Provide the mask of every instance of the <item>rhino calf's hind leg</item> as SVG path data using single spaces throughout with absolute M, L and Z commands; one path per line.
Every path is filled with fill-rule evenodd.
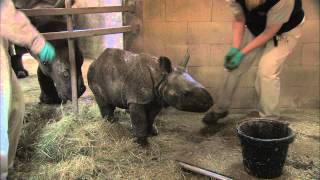
M 100 111 L 102 117 L 108 121 L 112 123 L 117 121 L 119 119 L 115 118 L 114 114 L 115 106 L 113 106 L 109 104 L 102 105 L 98 103 L 98 104 Z
M 136 138 L 135 141 L 136 142 L 141 145 L 144 146 L 148 145 L 148 139 L 147 141 L 148 133 L 148 123 L 146 109 L 144 105 L 138 104 L 130 104 L 129 106 L 132 125 L 135 138 Z
M 102 117 L 108 121 L 111 122 L 116 122 L 117 120 L 114 116 L 114 114 L 115 106 L 112 105 L 107 103 L 102 97 L 101 95 L 96 92 L 98 91 L 93 91 L 93 93 L 95 97 L 97 103 Z

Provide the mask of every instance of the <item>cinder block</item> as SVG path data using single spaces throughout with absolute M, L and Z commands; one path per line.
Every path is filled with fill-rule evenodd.
M 166 0 L 166 21 L 187 21 L 189 16 L 188 14 L 189 0 Z
M 255 93 L 255 89 L 253 88 L 240 88 L 238 87 L 235 92 L 234 97 L 233 95 L 232 101 L 231 108 L 254 108 L 255 106 L 255 96 L 254 98 Z
M 320 86 L 320 68 L 316 67 L 313 67 L 314 71 L 314 79 L 315 81 L 314 86 Z M 320 94 L 320 91 L 319 92 Z
M 174 64 L 179 65 L 182 63 L 184 56 L 185 52 L 186 54 L 187 45 L 166 45 L 166 51 L 165 56 L 167 56 Z
M 164 21 L 165 17 L 165 1 L 163 0 L 144 0 L 143 5 L 143 15 L 144 21 L 154 21 L 152 22 L 159 21 Z
M 280 77 L 281 87 L 284 86 L 301 86 L 298 84 L 301 84 L 303 79 L 301 76 L 303 74 L 301 69 L 298 67 L 283 67 L 282 72 L 281 71 Z
M 319 48 L 320 48 L 319 43 L 308 43 L 303 45 L 302 58 L 302 65 L 305 66 L 319 66 L 320 57 Z
M 280 102 L 279 106 L 282 108 L 297 108 L 299 107 L 301 103 L 300 102 L 300 97 L 301 97 L 299 92 L 301 87 L 299 86 L 281 86 L 280 98 Z
M 318 65 L 318 67 L 314 66 L 308 66 L 310 67 L 305 67 L 301 68 L 303 72 L 303 80 L 301 84 L 300 85 L 304 87 L 312 87 L 318 85 L 319 85 L 319 79 L 320 75 L 319 72 L 320 70 Z
M 148 41 L 156 41 L 165 42 L 166 34 L 166 27 L 165 29 L 166 23 L 164 22 L 145 22 L 143 25 L 143 35 L 145 40 Z
M 280 104 L 281 107 L 292 108 L 319 108 L 319 101 L 320 103 L 319 96 L 319 90 L 318 93 L 319 87 L 320 86 L 316 86 L 313 88 L 302 86 L 289 86 L 281 89 L 281 93 Z
M 169 44 L 169 43 L 176 44 L 185 44 L 187 41 L 187 23 L 171 22 L 167 23 L 161 22 L 145 22 L 143 28 L 145 41 L 151 41 L 155 40 Z
M 210 55 L 210 45 L 208 44 L 200 44 L 198 45 L 189 45 L 190 53 L 190 61 L 189 66 L 210 66 L 212 65 L 212 61 Z
M 312 20 L 319 20 L 320 13 L 320 9 L 319 6 L 320 8 L 319 0 L 303 0 L 303 7 L 305 11 L 306 17 L 309 21 L 309 19 Z
M 143 51 L 144 53 L 148 53 L 155 56 L 161 56 L 165 54 L 165 44 L 163 42 L 155 40 L 146 40 L 148 41 L 144 41 L 144 47 Z
M 301 41 L 304 43 L 314 43 L 319 42 L 319 20 L 307 20 L 303 26 L 303 29 Z
M 319 90 L 319 86 L 314 86 L 313 88 L 305 87 L 304 86 L 299 89 L 300 100 L 300 104 L 299 104 L 301 108 L 319 108 L 319 101 L 320 103 L 319 96 L 319 91 L 316 90 Z
M 210 54 L 210 46 L 205 44 L 200 44 L 202 45 L 188 45 L 190 46 L 184 45 L 167 45 L 166 48 L 166 56 L 167 56 L 172 60 L 178 64 L 181 64 L 185 56 L 187 50 L 189 47 L 190 53 L 190 60 L 188 65 L 189 67 L 194 66 L 209 66 Z
M 313 95 L 312 102 L 311 106 L 314 108 L 318 108 L 319 110 L 320 106 L 320 92 L 319 83 L 320 83 L 319 80 L 317 86 L 315 86 L 311 89 L 313 89 Z
M 286 61 L 285 62 L 286 65 L 289 66 L 301 66 L 302 50 L 302 45 L 303 47 L 302 43 L 298 43 L 297 45 L 292 52 L 288 57 Z
M 227 1 L 223 0 L 213 0 L 212 15 L 213 22 L 214 21 L 232 21 L 233 19 L 233 15 L 230 7 Z
M 212 65 L 217 66 L 223 66 L 224 64 L 224 59 L 231 46 L 231 44 L 213 44 L 211 47 L 211 60 Z
M 201 83 L 206 87 L 212 88 L 211 87 L 217 88 L 215 87 L 221 87 L 224 80 L 225 80 L 227 73 L 227 72 L 224 68 L 220 67 L 215 67 L 211 66 L 211 67 L 206 66 L 208 67 L 202 66 L 204 67 L 189 67 L 188 70 L 189 72 L 194 78 L 195 79 Z
M 192 22 L 194 23 L 189 23 L 188 30 L 188 39 L 189 43 L 196 44 L 205 44 L 226 43 L 231 43 L 232 39 L 232 26 L 230 22 Z
M 164 40 L 168 43 L 177 44 L 183 44 L 187 43 L 187 23 L 180 23 L 170 22 L 172 23 L 167 23 L 165 27 L 166 35 L 166 39 Z
M 198 1 L 190 0 L 166 0 L 166 20 L 169 21 L 211 21 L 211 14 L 212 0 L 196 0 Z
M 211 21 L 211 18 L 212 2 L 217 0 L 189 0 L 189 14 L 188 21 L 192 22 L 196 21 L 200 21 L 204 22 L 207 21 Z
M 285 67 L 282 72 L 280 76 L 282 86 L 299 86 L 308 87 L 310 88 L 315 85 L 319 84 L 319 67 L 314 67 L 311 66 L 307 67 Z

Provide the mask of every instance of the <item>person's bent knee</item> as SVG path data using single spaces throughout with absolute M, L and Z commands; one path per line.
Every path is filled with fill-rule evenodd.
M 279 79 L 279 73 L 275 71 L 270 70 L 270 68 L 260 68 L 258 72 L 258 76 L 259 76 L 264 79 L 277 80 Z

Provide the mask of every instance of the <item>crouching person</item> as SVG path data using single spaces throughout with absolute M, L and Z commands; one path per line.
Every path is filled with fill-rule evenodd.
M 259 104 L 258 110 L 261 117 L 266 117 L 279 118 L 280 114 L 279 109 L 280 87 L 280 75 L 283 65 L 289 54 L 291 54 L 301 35 L 301 30 L 304 18 L 304 12 L 302 8 L 302 0 L 228 0 L 231 5 L 235 19 L 233 23 L 233 46 L 229 51 L 225 58 L 224 64 L 225 68 L 229 70 L 228 76 L 225 81 L 220 93 L 218 100 L 211 110 L 203 119 L 203 122 L 208 125 L 216 123 L 218 120 L 227 116 L 229 107 L 230 107 L 232 98 L 237 87 L 241 76 L 250 68 L 254 61 L 259 61 L 258 70 L 255 85 L 256 91 L 258 96 Z
M 14 159 L 18 143 L 23 122 L 24 110 L 24 106 L 23 95 L 18 83 L 15 73 L 12 71 L 10 63 L 10 58 L 8 54 L 8 41 L 11 41 L 16 44 L 23 46 L 28 47 L 33 54 L 42 62 L 52 62 L 55 58 L 55 50 L 31 24 L 27 17 L 20 11 L 16 10 L 11 0 L 0 0 L 0 52 L 1 52 L 0 59 L 0 134 L 0 164 L 1 180 L 6 179 L 9 168 L 13 166 Z

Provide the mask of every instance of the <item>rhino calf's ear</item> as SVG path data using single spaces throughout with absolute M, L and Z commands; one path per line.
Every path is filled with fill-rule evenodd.
M 172 68 L 170 59 L 167 57 L 163 57 L 162 55 L 159 59 L 159 63 L 161 68 L 165 71 L 169 73 L 173 72 L 172 71 Z

